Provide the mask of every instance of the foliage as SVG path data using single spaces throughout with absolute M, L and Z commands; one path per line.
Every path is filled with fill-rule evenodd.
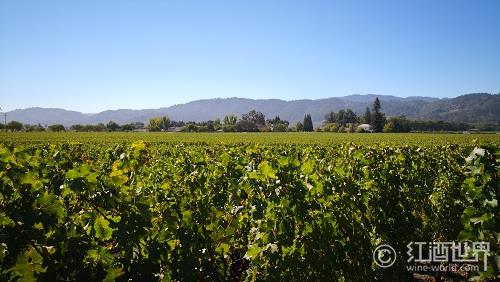
M 0 145 L 0 280 L 79 280 L 83 281 L 222 280 L 365 281 L 389 279 L 404 271 L 401 264 L 396 264 L 388 273 L 371 264 L 372 251 L 381 242 L 391 244 L 402 257 L 408 241 L 456 240 L 462 227 L 461 215 L 471 206 L 484 209 L 484 199 L 496 200 L 496 194 L 490 194 L 498 178 L 498 145 L 482 146 L 485 158 L 469 161 L 470 146 L 446 145 L 358 145 L 347 143 L 337 145 L 279 144 L 271 145 L 225 144 L 146 143 L 139 140 L 128 145 L 114 143 L 22 143 L 3 142 Z M 464 193 L 456 187 L 486 187 L 479 193 L 489 193 L 487 197 Z M 492 226 L 483 221 L 482 230 Z
M 328 123 L 336 123 L 340 125 L 341 126 L 345 126 L 349 124 L 354 124 L 359 123 L 359 117 L 350 109 L 345 110 L 341 109 L 338 113 L 332 111 L 326 115 L 325 116 L 325 121 Z
M 301 123 L 300 121 L 296 123 L 295 128 L 297 132 L 305 131 L 304 130 L 304 128 L 303 123 Z
M 336 123 L 325 123 L 323 126 L 323 131 L 328 132 L 338 132 L 339 128 L 338 124 Z
M 363 122 L 366 124 L 371 124 L 371 121 L 372 115 L 369 107 L 366 107 L 364 116 L 363 117 Z
M 381 105 L 380 101 L 377 96 L 373 104 L 371 123 L 372 127 L 375 132 L 382 132 L 385 124 L 386 119 L 384 114 L 381 111 Z
M 291 132 L 270 134 L 250 133 L 243 134 L 237 133 L 207 133 L 187 134 L 174 132 L 167 134 L 160 132 L 139 132 L 135 133 L 123 132 L 110 133 L 106 132 L 67 132 L 55 134 L 50 132 L 31 133 L 21 132 L 0 132 L 0 142 L 29 144 L 36 143 L 75 142 L 90 144 L 100 144 L 113 145 L 117 143 L 129 143 L 139 140 L 156 144 L 160 143 L 207 144 L 298 144 L 321 145 L 336 145 L 348 142 L 354 142 L 361 145 L 373 145 L 382 143 L 400 146 L 405 144 L 410 145 L 426 146 L 443 145 L 451 143 L 463 146 L 470 145 L 475 140 L 496 144 L 500 144 L 500 134 L 463 134 L 437 133 L 433 134 L 425 133 L 401 133 L 395 134 L 391 133 L 369 134 L 340 134 L 328 132 L 319 132 L 312 134 L 308 134 L 301 132 Z
M 120 127 L 116 122 L 110 121 L 109 121 L 106 126 L 106 128 L 110 131 L 116 131 L 120 129 Z
M 303 126 L 303 131 L 309 132 L 314 130 L 313 125 L 312 119 L 310 114 L 306 114 L 304 117 Z
M 254 128 L 255 128 L 259 129 L 265 126 L 265 118 L 264 114 L 255 110 L 252 110 L 247 113 L 242 115 L 241 120 L 237 123 L 236 128 L 237 126 L 238 131 L 255 131 L 257 130 L 249 130 Z
M 385 125 L 384 124 L 383 132 L 410 132 L 411 128 L 410 127 L 410 121 L 404 116 L 398 116 L 396 117 L 390 117 L 387 121 Z
M 40 124 L 34 125 L 24 124 L 24 130 L 27 132 L 40 132 L 45 131 L 45 128 Z
M 59 132 L 66 131 L 65 127 L 63 126 L 65 125 L 57 124 L 53 124 L 55 125 L 51 125 L 46 128 L 50 131 L 55 132 Z
M 467 207 L 463 212 L 461 219 L 464 227 L 460 235 L 460 240 L 477 242 L 480 241 L 486 241 L 490 243 L 490 254 L 487 259 L 487 270 L 476 274 L 478 279 L 489 279 L 500 278 L 500 224 L 498 216 L 500 213 L 500 209 L 498 205 L 498 197 L 500 186 L 500 148 L 488 145 L 483 145 L 479 147 L 476 147 L 466 159 L 466 168 L 465 173 L 467 177 L 464 182 L 463 186 L 465 193 L 465 202 Z
M 168 129 L 170 125 L 170 120 L 167 116 L 163 116 L 161 117 L 151 118 L 149 121 L 148 127 L 149 131 L 163 131 Z
M 23 128 L 23 124 L 21 122 L 15 121 L 10 121 L 6 126 L 7 129 L 13 131 L 21 131 Z
M 244 120 L 251 122 L 258 126 L 262 126 L 265 125 L 265 117 L 262 113 L 255 110 L 252 110 L 245 114 L 243 114 L 241 119 Z
M 237 118 L 238 119 L 236 115 L 230 114 L 231 115 L 226 115 L 223 120 L 224 127 L 225 126 L 227 126 L 232 125 L 232 126 L 236 125 L 237 122 Z
M 285 120 L 283 120 L 278 116 L 277 116 L 274 118 L 266 121 L 266 123 L 271 131 L 276 132 L 286 132 L 288 129 L 289 122 Z

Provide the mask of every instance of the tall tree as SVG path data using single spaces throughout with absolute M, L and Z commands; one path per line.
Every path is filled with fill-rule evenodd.
M 242 115 L 242 120 L 255 124 L 257 127 L 258 128 L 265 126 L 265 118 L 264 114 L 255 110 L 251 110 L 251 111 L 247 113 Z
M 303 131 L 303 123 L 302 123 L 299 121 L 298 121 L 295 126 L 296 131 L 298 132 Z
M 23 124 L 20 122 L 16 121 L 13 121 L 9 122 L 6 126 L 7 129 L 13 131 L 21 131 L 23 128 Z
M 48 126 L 48 130 L 54 132 L 66 131 L 65 128 L 62 124 L 56 124 Z
M 383 130 L 385 123 L 385 116 L 381 111 L 381 104 L 378 98 L 377 96 L 373 104 L 373 108 L 371 122 L 372 127 L 375 132 L 380 132 Z
M 289 122 L 287 120 L 283 120 L 278 116 L 277 116 L 274 118 L 266 121 L 266 122 L 270 130 L 274 132 L 286 132 L 288 129 Z
M 305 131 L 309 131 L 309 132 L 314 130 L 313 125 L 312 119 L 310 114 L 306 114 L 304 117 L 303 126 L 303 130 Z
M 231 114 L 224 116 L 223 122 L 224 126 L 232 125 L 233 127 L 237 122 L 237 116 L 232 114 Z
M 164 116 L 161 117 L 151 118 L 149 121 L 148 129 L 151 131 L 156 131 L 167 130 L 170 125 L 170 120 L 168 117 Z
M 117 131 L 120 127 L 117 123 L 113 121 L 109 121 L 107 125 L 106 126 L 109 131 Z
M 335 123 L 339 122 L 337 120 L 337 113 L 333 111 L 331 111 L 325 115 L 325 121 L 328 123 Z
M 365 124 L 371 124 L 371 115 L 372 115 L 369 107 L 366 107 L 365 113 L 363 119 L 363 120 Z

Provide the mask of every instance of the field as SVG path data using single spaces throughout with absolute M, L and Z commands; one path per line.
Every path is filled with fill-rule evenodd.
M 482 275 L 482 279 L 498 275 L 498 208 L 497 199 L 499 183 L 500 134 L 337 134 L 327 133 L 235 134 L 162 133 L 1 133 L 0 139 L 0 281 L 21 279 L 99 281 L 207 281 L 284 281 L 404 281 L 413 275 L 405 269 L 408 242 L 489 241 L 492 252 L 487 261 L 488 270 L 467 276 Z M 381 243 L 392 245 L 399 259 L 390 268 L 380 268 L 373 262 L 373 251 Z
M 55 133 L 10 133 L 0 132 L 0 142 L 12 142 L 16 143 L 37 142 L 74 142 L 107 144 L 121 142 L 130 143 L 140 140 L 149 143 L 196 143 L 219 144 L 246 144 L 250 143 L 267 144 L 304 144 L 327 145 L 351 142 L 358 144 L 373 144 L 377 143 L 425 145 L 439 145 L 450 144 L 471 145 L 473 140 L 485 141 L 491 143 L 500 144 L 500 134 L 432 134 L 428 133 L 386 134 L 362 134 L 324 133 L 313 132 L 309 133 L 265 133 L 185 133 L 159 132 L 155 133 L 137 132 L 126 133 L 120 132 L 92 133 L 77 133 L 73 132 Z

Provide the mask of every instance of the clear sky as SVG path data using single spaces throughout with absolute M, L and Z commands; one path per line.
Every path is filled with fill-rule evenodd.
M 156 108 L 201 99 L 221 97 L 276 98 L 290 100 L 306 98 L 310 99 L 370 93 L 400 96 L 417 96 L 452 97 L 471 92 L 500 93 L 500 0 L 422 0 L 320 1 L 314 0 L 290 1 L 268 0 L 131 1 L 119 0 L 44 1 L 0 0 L 0 106 L 5 110 L 35 106 L 58 107 L 86 112 L 96 112 L 107 109 L 132 108 Z

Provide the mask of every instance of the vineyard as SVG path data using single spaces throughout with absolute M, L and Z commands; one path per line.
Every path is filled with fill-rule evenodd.
M 58 135 L 5 134 L 0 136 L 0 226 L 0 281 L 31 280 L 57 281 L 64 280 L 93 281 L 241 281 L 363 281 L 382 280 L 403 281 L 412 275 L 404 270 L 406 260 L 399 260 L 390 268 L 377 268 L 372 259 L 373 250 L 381 243 L 390 244 L 400 257 L 404 257 L 408 241 L 488 241 L 492 246 L 487 271 L 467 274 L 482 279 L 498 277 L 499 251 L 498 209 L 500 143 L 498 135 L 372 135 L 382 144 L 346 139 L 368 136 L 361 134 L 333 134 L 273 135 L 213 134 L 200 142 L 180 141 L 174 138 L 192 138 L 204 135 L 172 135 L 175 140 L 161 140 L 169 133 L 150 135 L 125 135 L 93 134 L 84 141 L 86 134 L 65 134 Z M 260 137 L 268 142 L 248 142 L 246 136 L 255 141 Z
M 394 145 L 409 144 L 423 146 L 434 145 L 457 144 L 470 146 L 474 140 L 496 144 L 500 144 L 500 134 L 473 134 L 441 133 L 437 134 L 427 133 L 404 133 L 394 134 L 390 133 L 366 134 L 356 134 L 321 132 L 312 132 L 308 133 L 300 132 L 270 133 L 185 133 L 163 132 L 47 132 L 40 133 L 36 132 L 23 132 L 11 133 L 0 132 L 0 142 L 18 143 L 37 143 L 74 142 L 100 144 L 130 143 L 141 140 L 148 143 L 169 143 L 176 144 L 180 143 L 213 144 L 293 144 L 336 145 L 348 142 L 363 145 L 369 145 L 377 143 L 396 144 Z

